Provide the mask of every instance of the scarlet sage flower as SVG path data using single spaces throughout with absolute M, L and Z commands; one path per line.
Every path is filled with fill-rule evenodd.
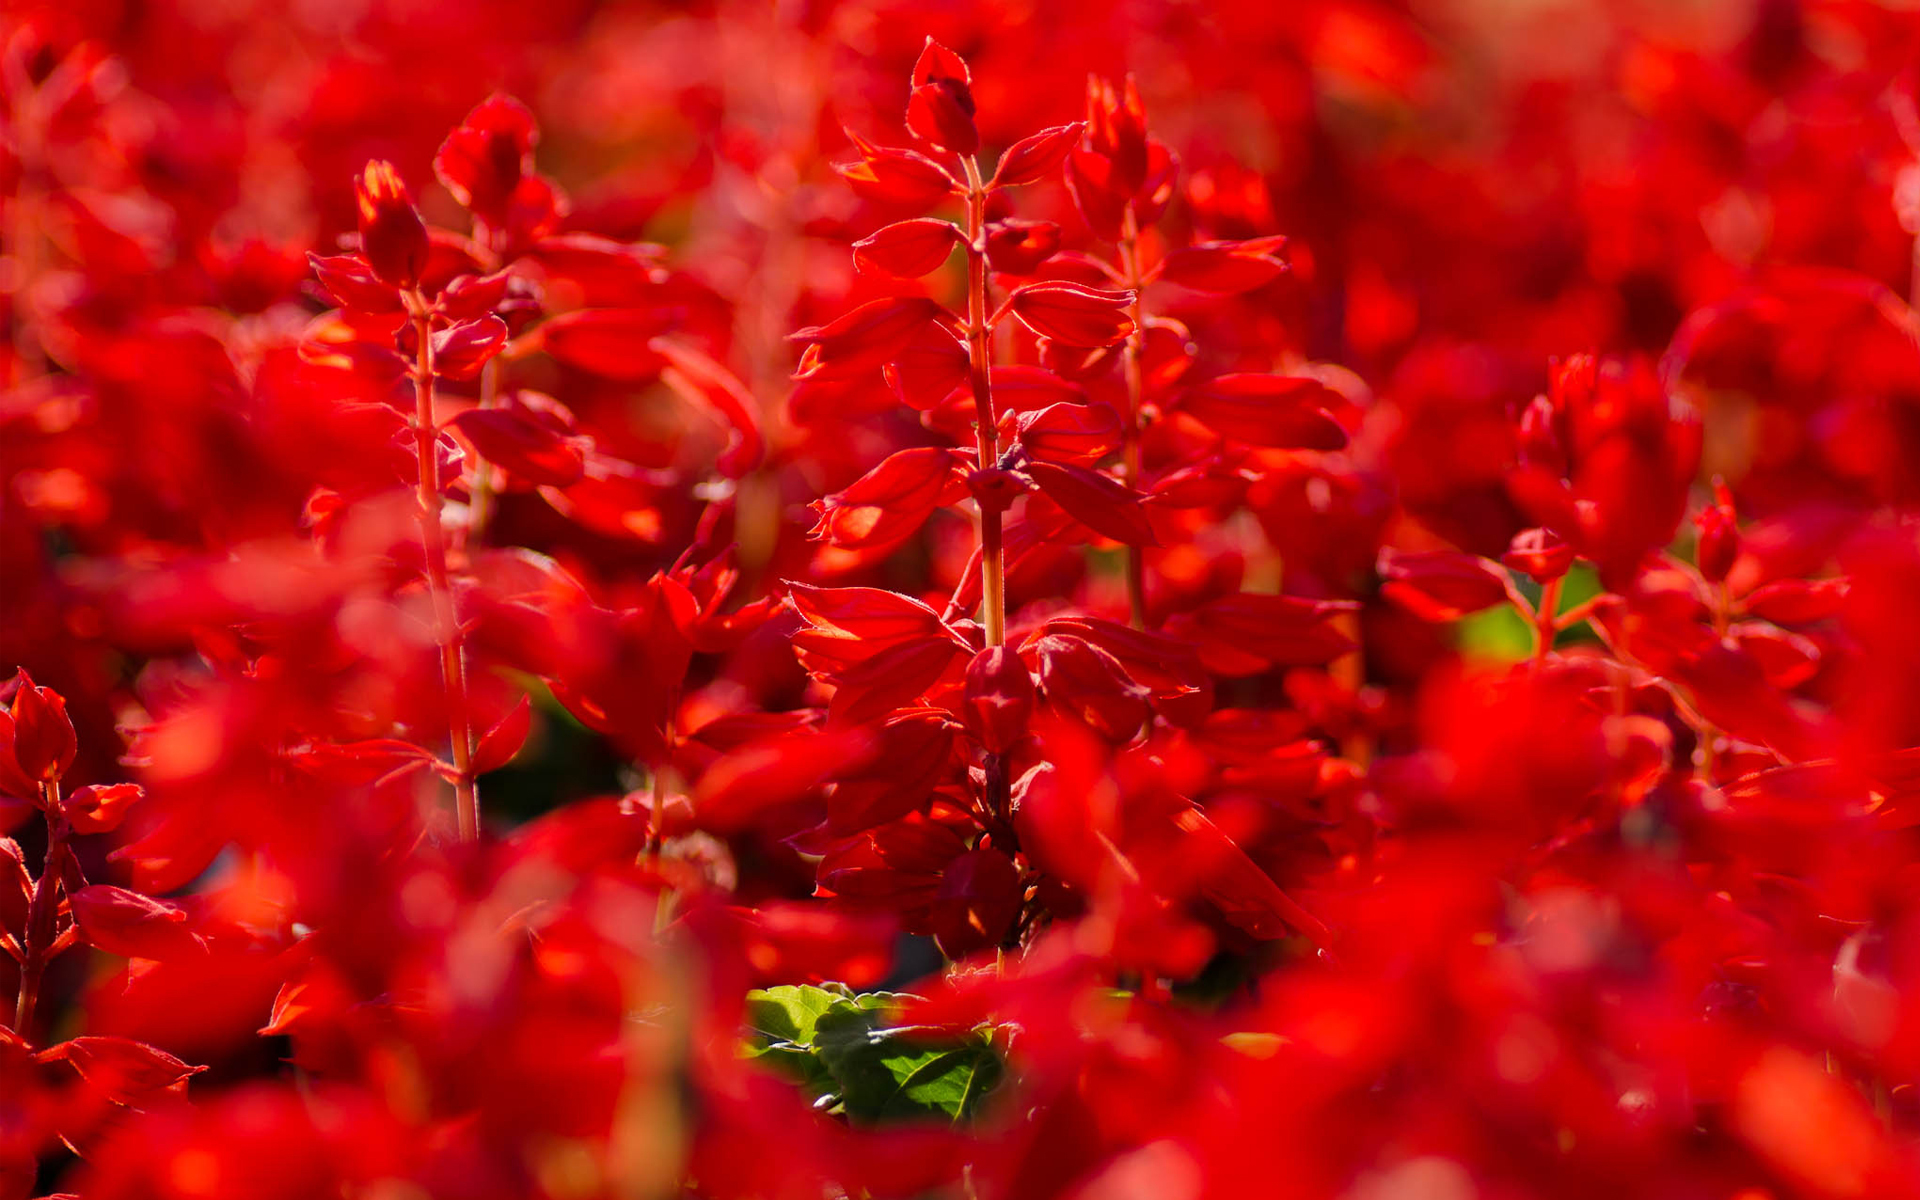
M 429 245 L 425 226 L 412 202 L 412 197 L 390 162 L 369 161 L 356 183 L 361 250 L 375 277 L 383 283 L 408 291 L 418 286 L 427 265 Z
M 490 226 L 498 229 L 507 223 L 509 206 L 523 179 L 532 173 L 532 153 L 538 137 L 532 114 L 518 100 L 497 93 L 475 108 L 442 144 L 434 160 L 435 173 L 457 200 Z
M 1095 288 L 1063 281 L 1051 281 L 1026 285 L 1016 290 L 1008 300 L 1008 310 L 1038 335 L 1066 346 L 1090 349 L 1104 348 L 1124 340 L 1135 328 L 1127 310 L 1132 301 L 1131 292 Z
M 77 742 L 72 722 L 67 716 L 65 698 L 50 689 L 34 685 L 30 677 L 23 671 L 15 679 L 15 689 L 9 712 L 11 719 L 12 760 L 26 780 L 37 782 L 57 782 L 73 763 L 77 750 Z
M 971 155 L 978 149 L 979 137 L 973 121 L 976 110 L 970 87 L 970 74 L 965 62 L 951 51 L 928 38 L 912 73 L 912 85 L 907 112 L 907 125 L 912 132 L 939 149 L 964 156 Z

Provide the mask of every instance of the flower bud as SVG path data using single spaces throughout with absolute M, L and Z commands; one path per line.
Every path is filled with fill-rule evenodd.
M 426 267 L 429 250 L 428 234 L 406 188 L 390 162 L 371 160 L 355 184 L 362 254 L 379 281 L 405 290 L 417 287 Z
M 35 686 L 23 669 L 10 711 L 13 725 L 13 757 L 23 775 L 34 781 L 57 781 L 67 772 L 76 754 L 75 730 L 67 716 L 64 697 L 48 688 Z
M 1696 562 L 1702 577 L 1709 583 L 1724 582 L 1740 551 L 1740 537 L 1731 495 L 1724 483 L 1715 479 L 1715 503 L 1702 510 L 1696 517 L 1699 536 L 1696 554 Z
M 1554 404 L 1544 396 L 1536 396 L 1521 414 L 1518 427 L 1518 448 L 1521 461 L 1525 464 L 1544 468 L 1555 477 L 1565 477 L 1569 470 L 1569 462 L 1556 425 Z
M 974 155 L 980 144 L 973 118 L 976 108 L 971 92 L 968 68 L 960 57 L 929 38 L 914 69 L 906 123 L 913 133 L 938 148 L 963 156 Z
M 1506 567 L 1525 574 L 1538 584 L 1544 584 L 1564 576 L 1571 566 L 1575 556 L 1574 546 L 1549 529 L 1538 527 L 1524 530 L 1514 536 L 1501 561 Z

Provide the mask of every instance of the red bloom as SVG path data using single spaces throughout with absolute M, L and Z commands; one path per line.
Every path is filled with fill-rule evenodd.
M 77 750 L 75 730 L 66 712 L 66 699 L 51 689 L 34 685 L 23 669 L 15 679 L 15 689 L 9 712 L 11 719 L 11 759 L 27 781 L 57 782 L 73 763 Z M 8 790 L 17 789 L 21 780 L 14 780 Z
M 391 164 L 383 161 L 369 161 L 356 183 L 361 252 L 378 281 L 403 290 L 417 289 L 427 268 L 429 245 L 426 229 L 409 193 Z

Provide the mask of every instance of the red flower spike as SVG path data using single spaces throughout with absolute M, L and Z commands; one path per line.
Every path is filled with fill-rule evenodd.
M 417 288 L 427 267 L 429 242 L 426 229 L 407 189 L 390 163 L 370 160 L 356 184 L 361 250 L 376 280 L 403 290 Z
M 989 187 L 997 189 L 1024 185 L 1046 179 L 1061 169 L 1067 155 L 1086 128 L 1084 121 L 1053 127 L 1019 140 L 1003 153 Z
M 965 678 L 965 698 L 962 713 L 968 732 L 990 752 L 1004 753 L 1027 736 L 1035 698 L 1035 691 L 1029 670 L 1018 654 L 1004 646 L 993 646 L 980 651 L 969 664 Z
M 1381 594 L 1424 620 L 1438 622 L 1457 620 L 1464 616 L 1508 601 L 1506 578 L 1493 565 L 1478 557 L 1447 551 L 1411 553 L 1388 550 L 1382 552 L 1376 569 L 1385 581 Z
M 432 164 L 437 176 L 456 200 L 493 229 L 506 226 L 509 207 L 524 175 L 532 172 L 532 151 L 538 136 L 532 113 L 515 98 L 496 93 L 477 106 L 441 145 Z
M 1348 440 L 1344 427 L 1330 414 L 1350 406 L 1346 398 L 1316 379 L 1249 373 L 1224 375 L 1186 390 L 1179 402 L 1180 410 L 1221 436 L 1250 445 L 1279 449 L 1332 451 L 1344 448 Z
M 1032 275 L 1059 250 L 1061 235 L 1059 226 L 1053 222 L 1009 219 L 988 225 L 985 232 L 986 255 L 989 266 L 997 273 L 1014 275 Z
M 854 244 L 855 263 L 861 270 L 906 279 L 917 278 L 938 269 L 949 257 L 953 248 L 964 241 L 962 233 L 949 222 L 931 218 L 920 218 L 888 225 Z
M 32 781 L 57 781 L 65 774 L 75 758 L 77 746 L 74 728 L 66 713 L 66 699 L 51 689 L 34 685 L 23 669 L 17 676 L 17 686 L 10 709 L 12 724 L 12 758 L 22 774 Z
M 1545 528 L 1535 527 L 1515 534 L 1501 561 L 1506 567 L 1527 575 L 1536 583 L 1541 584 L 1563 577 L 1570 568 L 1575 558 L 1574 548 L 1556 533 Z
M 1127 312 L 1135 297 L 1132 291 L 1101 289 L 1064 281 L 1050 281 L 1025 285 L 1012 293 L 1006 308 L 1036 334 L 1066 346 L 1093 349 L 1117 345 L 1133 332 L 1133 321 Z
M 970 77 L 966 64 L 956 54 L 928 38 L 912 73 L 912 89 L 907 110 L 907 126 L 914 134 L 938 148 L 965 157 L 977 152 L 979 139 L 973 119 L 976 109 L 970 88 Z
M 1109 476 L 1069 463 L 1035 461 L 1023 468 L 1041 492 L 1078 521 L 1102 536 L 1129 545 L 1156 545 L 1152 526 L 1141 503 L 1142 496 Z

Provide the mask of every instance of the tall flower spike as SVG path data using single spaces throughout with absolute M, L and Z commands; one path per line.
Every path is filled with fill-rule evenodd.
M 416 289 L 425 270 L 429 248 L 428 233 L 408 191 L 391 163 L 379 160 L 370 161 L 356 183 L 359 228 L 363 255 L 378 280 L 401 289 Z

